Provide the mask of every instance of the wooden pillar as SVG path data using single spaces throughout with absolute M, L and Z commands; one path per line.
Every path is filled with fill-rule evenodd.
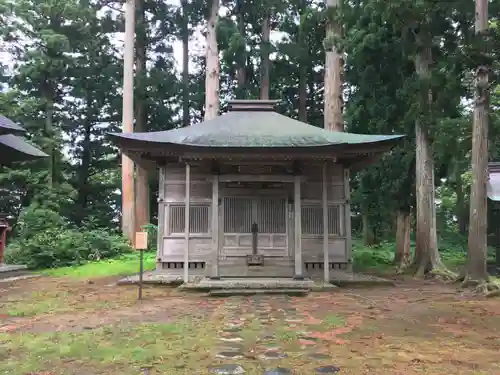
M 164 250 L 165 224 L 165 205 L 164 201 L 165 197 L 165 189 L 166 177 L 165 179 L 166 167 L 164 166 L 160 166 L 159 171 L 159 177 L 158 200 L 158 222 L 157 245 L 157 260 L 163 258 Z M 162 264 L 158 264 L 158 271 L 160 268 Z
M 189 264 L 189 245 L 190 229 L 189 225 L 190 221 L 190 187 L 191 183 L 190 179 L 191 175 L 190 166 L 187 162 L 186 166 L 185 185 L 185 239 L 184 262 L 184 282 L 188 282 Z
M 299 279 L 303 279 L 302 270 L 302 256 L 301 241 L 302 237 L 301 220 L 301 183 L 299 175 L 295 175 L 294 182 L 294 218 L 295 222 L 294 229 L 295 255 L 294 253 L 295 274 L 294 278 Z
M 351 218 L 350 195 L 350 172 L 349 168 L 344 168 L 344 193 L 345 197 L 344 212 L 344 231 L 346 246 L 346 257 L 348 262 L 351 263 L 349 266 L 352 266 L 352 245 L 351 224 Z
M 134 81 L 134 48 L 135 26 L 135 0 L 126 0 L 125 17 L 124 57 L 123 97 L 122 104 L 123 105 L 122 118 L 123 132 L 133 132 L 134 123 L 134 99 L 133 95 Z M 122 152 L 122 232 L 129 240 L 133 244 L 135 240 L 135 198 L 134 175 L 134 164 L 132 160 Z
M 212 254 L 213 258 L 212 271 L 211 277 L 215 279 L 219 279 L 219 174 L 214 174 L 212 178 L 212 218 L 211 222 L 212 232 Z
M 326 161 L 323 166 L 322 173 L 322 200 L 323 222 L 323 247 L 324 269 L 324 282 L 328 284 L 330 280 L 329 273 L 329 240 L 328 205 L 328 165 Z

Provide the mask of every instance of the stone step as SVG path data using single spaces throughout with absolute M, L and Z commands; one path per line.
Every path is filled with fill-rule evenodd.
M 310 293 L 310 289 L 215 289 L 208 292 L 208 295 L 214 297 L 242 296 L 251 295 L 281 295 L 300 296 L 304 296 Z
M 30 272 L 25 265 L 14 265 L 0 264 L 0 279 L 5 279 L 17 277 L 25 276 L 30 274 Z
M 227 278 L 215 279 L 205 278 L 193 283 L 186 283 L 178 287 L 182 290 L 204 291 L 221 290 L 238 290 L 242 289 L 251 290 L 280 290 L 284 291 L 289 290 L 302 289 L 311 290 L 314 286 L 314 281 L 306 279 L 302 280 L 295 280 L 291 278 L 264 278 Z

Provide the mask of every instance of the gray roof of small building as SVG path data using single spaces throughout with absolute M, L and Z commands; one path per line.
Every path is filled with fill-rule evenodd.
M 12 134 L 7 134 L 5 135 L 0 135 L 0 165 L 9 164 L 13 162 L 18 162 L 31 160 L 48 156 L 47 154 L 20 138 Z
M 153 145 L 179 145 L 200 148 L 281 148 L 301 147 L 309 148 L 338 145 L 366 145 L 393 142 L 405 136 L 399 135 L 370 135 L 341 132 L 333 132 L 301 122 L 272 111 L 248 110 L 250 111 L 233 111 L 217 117 L 211 120 L 202 122 L 188 127 L 164 131 L 141 133 L 110 133 L 119 145 L 124 141 L 131 141 L 135 144 Z
M 9 134 L 21 134 L 25 132 L 25 129 L 20 126 L 8 118 L 0 114 L 0 135 Z

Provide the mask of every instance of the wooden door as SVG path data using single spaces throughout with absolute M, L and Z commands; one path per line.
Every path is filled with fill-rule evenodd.
M 223 237 L 222 256 L 244 256 L 252 254 L 252 224 L 256 223 L 258 227 L 258 241 L 257 252 L 266 256 L 288 256 L 288 203 L 286 197 L 239 197 L 225 197 L 222 204 L 224 236 Z

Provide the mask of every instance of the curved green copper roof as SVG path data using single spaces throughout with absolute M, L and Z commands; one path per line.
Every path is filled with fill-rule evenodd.
M 0 114 L 0 135 L 9 134 L 21 134 L 25 132 L 25 129 L 18 125 L 14 122 L 6 117 Z
M 7 134 L 5 135 L 0 135 L 0 165 L 9 164 L 13 162 L 18 162 L 32 160 L 39 158 L 48 157 L 48 155 L 34 146 L 20 138 L 12 134 Z
M 171 144 L 197 147 L 232 148 L 278 148 L 331 146 L 339 144 L 357 145 L 393 141 L 405 137 L 401 135 L 366 135 L 341 132 L 333 132 L 304 123 L 271 111 L 235 111 L 221 115 L 214 119 L 196 124 L 188 127 L 165 131 L 141 133 L 110 133 L 118 142 L 128 140 L 152 145 Z

